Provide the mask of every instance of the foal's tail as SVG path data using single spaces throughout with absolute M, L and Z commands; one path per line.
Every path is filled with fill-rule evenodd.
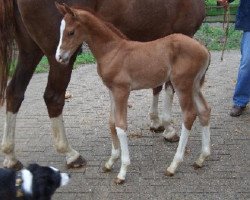
M 11 63 L 13 51 L 14 31 L 15 31 L 14 22 L 15 21 L 14 16 L 14 0 L 0 0 L 0 106 L 3 105 L 5 96 L 5 92 L 7 85 L 8 75 Z
M 202 77 L 200 81 L 200 87 L 202 87 L 203 83 L 204 85 L 206 71 L 207 71 L 211 61 L 211 55 L 209 51 L 207 49 L 208 55 L 208 64 L 207 64 L 205 72 Z

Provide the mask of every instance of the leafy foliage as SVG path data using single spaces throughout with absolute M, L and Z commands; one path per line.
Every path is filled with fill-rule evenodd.
M 219 26 L 216 26 L 207 24 L 203 24 L 200 29 L 199 29 L 195 35 L 195 38 L 205 45 L 210 50 L 222 50 L 223 45 L 225 40 L 225 32 L 222 27 L 222 24 L 219 24 Z M 226 47 L 227 50 L 232 49 L 239 49 L 240 47 L 240 41 L 242 36 L 242 32 L 234 29 L 234 25 L 230 25 L 228 32 L 228 36 Z

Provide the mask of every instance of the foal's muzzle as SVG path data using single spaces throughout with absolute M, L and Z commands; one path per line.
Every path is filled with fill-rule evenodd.
M 56 60 L 60 63 L 64 64 L 68 64 L 69 62 L 69 61 L 68 57 L 64 57 L 60 55 L 58 55 L 57 57 L 56 55 Z
M 62 50 L 60 50 L 56 52 L 56 56 L 55 57 L 58 62 L 62 64 L 68 64 L 70 59 L 69 52 L 66 52 Z

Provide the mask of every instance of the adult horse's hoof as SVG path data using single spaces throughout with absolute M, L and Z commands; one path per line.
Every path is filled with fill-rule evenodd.
M 80 155 L 76 160 L 70 163 L 66 164 L 67 169 L 76 168 L 81 168 L 86 167 L 87 163 L 87 161 Z
M 23 165 L 18 159 L 17 162 L 13 165 L 9 167 L 5 166 L 4 168 L 7 168 L 12 169 L 16 171 L 18 171 L 22 169 L 23 169 L 24 166 Z
M 165 130 L 164 126 L 161 126 L 157 127 L 150 127 L 150 131 L 155 133 L 159 133 L 164 131 Z
M 172 143 L 178 142 L 180 138 L 176 133 L 173 137 L 168 138 L 164 137 L 165 141 Z
M 108 168 L 105 166 L 103 166 L 102 169 L 104 173 L 107 173 L 112 171 L 112 168 Z
M 197 164 L 196 161 L 193 165 L 193 168 L 196 170 L 202 168 L 204 166 Z
M 166 169 L 165 176 L 171 177 L 174 176 L 174 173 L 171 172 L 167 170 Z
M 114 182 L 116 185 L 121 185 L 125 183 L 125 180 L 117 178 L 116 179 L 115 177 Z

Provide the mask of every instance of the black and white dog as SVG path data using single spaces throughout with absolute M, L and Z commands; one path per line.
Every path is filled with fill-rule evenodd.
M 28 200 L 50 200 L 56 189 L 67 184 L 70 178 L 69 174 L 65 173 L 62 173 L 57 169 L 53 167 L 48 167 L 40 166 L 37 164 L 31 164 L 25 169 L 20 170 L 22 171 L 17 172 L 13 170 L 9 169 L 0 169 L 0 200 L 15 200 L 19 199 Z

